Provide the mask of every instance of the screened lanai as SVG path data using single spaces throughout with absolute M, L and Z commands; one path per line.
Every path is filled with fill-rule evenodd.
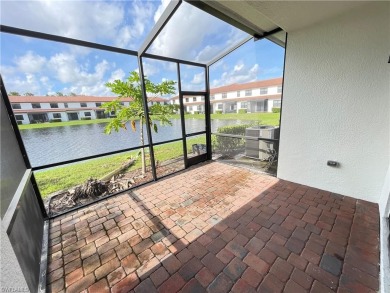
M 135 1 L 2 1 L 0 10 L 1 122 L 1 291 L 38 292 L 367 292 L 386 291 L 388 267 L 388 165 L 388 110 L 388 45 L 388 3 L 240 1 Z M 367 105 L 367 95 L 374 101 Z
M 211 120 L 211 114 L 218 114 L 219 106 L 211 89 L 245 82 L 262 84 L 257 50 L 276 50 L 277 54 L 261 57 L 278 60 L 268 65 L 278 67 L 277 73 L 264 74 L 264 79 L 274 79 L 275 94 L 268 99 L 281 99 L 281 93 L 275 89 L 282 86 L 285 32 L 265 18 L 253 25 L 221 12 L 214 7 L 197 1 L 138 1 L 110 3 L 102 1 L 43 2 L 39 1 L 16 2 L 2 2 L 1 17 L 1 70 L 2 116 L 9 117 L 13 130 L 7 134 L 15 137 L 16 143 L 5 166 L 15 161 L 17 166 L 8 170 L 11 181 L 10 188 L 19 186 L 17 200 L 11 194 L 2 205 L 2 214 L 8 224 L 7 232 L 17 254 L 30 289 L 45 286 L 45 259 L 40 259 L 51 246 L 49 220 L 63 217 L 69 213 L 184 170 L 202 162 L 219 159 L 234 164 L 237 160 L 242 166 L 276 174 L 278 141 L 278 136 L 263 136 L 246 132 L 247 128 L 260 129 L 260 120 Z M 126 81 L 133 71 L 140 79 L 129 82 L 139 85 L 138 116 L 124 117 L 138 97 L 113 90 L 106 85 L 119 80 Z M 242 114 L 264 111 L 252 96 L 241 103 Z M 24 237 L 19 233 L 30 229 L 34 234 L 27 233 L 33 251 L 17 253 L 23 249 L 16 244 Z M 229 56 L 238 60 L 236 64 L 229 65 L 238 76 L 224 77 L 219 68 L 226 68 Z M 163 85 L 167 81 L 172 81 L 172 89 L 159 92 L 150 88 L 149 83 Z M 237 123 L 242 125 L 239 132 L 220 132 L 217 130 Z M 238 113 L 237 102 L 226 102 L 231 108 Z M 19 201 L 31 208 L 22 211 Z M 272 117 L 279 126 L 279 113 Z M 242 70 L 247 70 L 248 77 L 242 78 Z M 106 105 L 114 100 L 119 103 L 114 106 Z M 107 132 L 108 121 L 115 122 Z M 92 196 L 86 196 L 86 190 L 93 191 Z M 32 221 L 33 229 L 24 221 Z M 101 123 L 88 123 L 99 119 Z M 60 123 L 75 123 L 64 126 Z

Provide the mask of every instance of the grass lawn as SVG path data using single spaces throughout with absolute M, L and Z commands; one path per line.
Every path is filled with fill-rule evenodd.
M 279 121 L 280 113 L 247 113 L 243 114 L 233 113 L 229 113 L 227 114 L 211 114 L 211 119 L 232 120 L 236 120 L 259 121 L 265 125 L 279 125 Z M 79 125 L 93 124 L 98 123 L 106 123 L 110 121 L 110 117 L 105 119 L 85 120 L 70 121 L 66 122 L 45 123 L 33 124 L 19 125 L 19 129 L 28 129 L 45 128 L 66 126 Z M 188 119 L 204 119 L 204 115 L 200 114 L 188 114 L 184 116 Z M 180 119 L 180 115 L 173 115 L 172 119 Z
M 48 170 L 38 171 L 34 173 L 40 191 L 43 198 L 45 198 L 51 193 L 73 187 L 83 183 L 87 180 L 91 178 L 99 179 L 118 168 L 132 157 L 137 157 L 139 151 L 134 151 L 110 156 L 67 165 L 59 167 L 52 168 Z M 177 142 L 161 145 L 154 147 L 155 157 L 160 163 L 164 161 L 183 156 L 182 140 Z M 203 136 L 187 139 L 188 148 L 191 152 L 191 144 L 200 143 L 205 143 L 205 136 Z M 139 156 L 134 164 L 128 169 L 129 171 L 137 169 L 141 167 L 141 160 Z M 148 153 L 148 148 L 145 149 Z

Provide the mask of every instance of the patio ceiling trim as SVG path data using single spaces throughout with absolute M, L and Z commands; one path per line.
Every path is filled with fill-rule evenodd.
M 138 51 L 138 56 L 142 57 L 162 30 L 174 14 L 177 9 L 178 9 L 182 2 L 182 0 L 171 0 L 167 7 L 166 8 L 157 22 L 149 33 Z
M 28 30 L 13 27 L 2 25 L 0 25 L 0 31 L 6 33 L 35 38 L 58 42 L 86 47 L 96 49 L 130 55 L 137 56 L 137 51 L 120 48 L 115 47 L 96 43 L 84 41 L 76 39 L 70 38 L 49 34 Z
M 185 1 L 194 6 L 208 13 L 241 30 L 245 32 L 254 37 L 260 37 L 264 34 L 264 30 L 258 27 L 254 27 L 253 25 L 249 26 L 249 23 L 245 24 L 243 22 L 236 19 L 232 17 L 227 15 L 219 10 L 211 6 L 205 2 L 204 1 L 196 0 L 185 0 Z M 215 3 L 217 3 L 216 0 Z

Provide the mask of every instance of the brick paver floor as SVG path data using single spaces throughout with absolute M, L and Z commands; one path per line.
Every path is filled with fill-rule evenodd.
M 179 174 L 115 197 L 56 219 L 50 223 L 49 260 L 47 282 L 48 292 L 168 292 L 273 292 L 376 292 L 379 288 L 379 227 L 378 206 L 374 204 L 270 177 L 266 175 L 216 162 L 211 162 L 195 166 Z

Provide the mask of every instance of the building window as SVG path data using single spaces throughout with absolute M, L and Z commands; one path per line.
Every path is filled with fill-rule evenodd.
M 260 95 L 264 95 L 268 94 L 268 88 L 260 88 Z
M 237 97 L 240 97 L 240 91 L 237 91 Z
M 222 93 L 222 98 L 224 98 L 222 99 L 227 98 L 227 93 Z
M 197 100 L 197 98 L 195 97 L 193 97 L 193 102 L 196 102 Z
M 210 100 L 215 100 L 215 95 L 211 95 L 210 98 Z
M 192 111 L 192 106 L 189 106 L 187 107 L 188 111 Z
M 84 116 L 87 117 L 91 117 L 91 113 L 89 112 L 84 112 Z
M 54 113 L 53 115 L 53 119 L 54 118 L 56 119 L 61 118 L 61 114 L 59 113 Z
M 185 101 L 188 102 L 189 102 L 189 98 L 186 98 Z
M 67 108 L 68 108 L 68 103 L 64 103 L 64 107 Z
M 58 103 L 50 103 L 50 108 L 58 108 Z
M 223 108 L 223 104 L 218 104 L 218 110 L 222 110 Z
M 87 103 L 80 103 L 80 106 L 83 107 L 87 107 Z
M 16 120 L 19 121 L 24 120 L 24 119 L 23 115 L 15 115 Z
M 241 102 L 241 108 L 245 108 L 246 110 L 247 106 L 247 102 Z
M 281 100 L 274 100 L 273 103 L 273 107 L 278 108 L 282 107 L 281 106 Z
M 98 102 L 94 104 L 97 106 L 95 107 L 101 107 L 102 103 Z
M 115 115 L 116 114 L 115 111 L 111 111 L 110 114 L 111 115 Z
M 252 94 L 252 90 L 251 89 L 249 90 L 245 90 L 245 96 L 251 96 Z
M 120 102 L 120 105 L 124 106 L 125 105 L 124 102 Z
M 205 101 L 205 97 L 203 95 L 201 98 L 201 101 Z
M 12 104 L 12 108 L 15 109 L 21 109 L 21 105 L 19 104 Z
M 38 103 L 32 103 L 32 108 L 34 109 L 41 108 L 41 105 Z
M 277 89 L 277 93 L 282 93 L 282 86 L 278 86 Z

